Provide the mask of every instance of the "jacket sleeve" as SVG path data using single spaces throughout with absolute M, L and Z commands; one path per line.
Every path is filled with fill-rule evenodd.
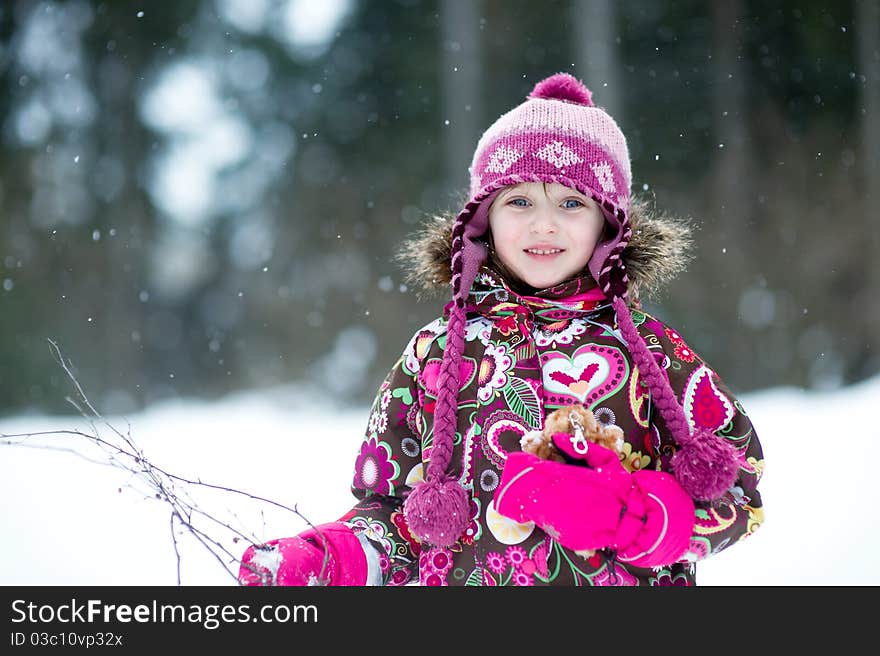
M 754 427 L 742 405 L 721 379 L 685 341 L 679 333 L 655 318 L 638 310 L 633 310 L 633 318 L 649 348 L 655 355 L 668 376 L 672 388 L 684 411 L 690 425 L 708 428 L 735 447 L 742 458 L 736 483 L 718 500 L 710 503 L 695 502 L 695 523 L 686 560 L 700 560 L 725 549 L 756 531 L 763 522 L 763 508 L 758 486 L 764 466 L 762 449 Z M 671 460 L 677 448 L 677 444 L 657 411 L 650 413 L 650 429 L 645 444 L 653 455 L 656 469 L 672 473 Z
M 414 335 L 401 356 L 384 379 L 372 404 L 365 436 L 356 458 L 351 491 L 358 501 L 351 511 L 341 519 L 357 532 L 365 536 L 378 551 L 382 585 L 402 585 L 418 576 L 418 560 L 421 544 L 409 533 L 402 510 L 403 499 L 413 483 L 422 479 L 421 438 L 424 431 L 424 420 L 419 393 L 418 376 L 422 360 L 434 338 L 443 328 L 439 319 Z

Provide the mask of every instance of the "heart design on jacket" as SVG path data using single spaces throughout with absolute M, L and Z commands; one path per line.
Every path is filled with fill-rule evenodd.
M 579 395 L 585 395 L 590 388 L 590 381 L 599 369 L 599 364 L 594 362 L 587 365 L 582 373 L 576 378 L 563 371 L 553 371 L 549 373 L 549 377 L 553 380 L 568 387 L 568 389 Z
M 442 360 L 438 358 L 430 358 L 423 366 L 419 374 L 419 379 L 429 397 L 436 398 L 438 393 L 437 384 L 442 364 Z M 459 373 L 459 386 L 461 390 L 468 386 L 472 381 L 477 370 L 476 362 L 473 358 L 463 357 L 460 364 Z
M 563 353 L 555 351 L 550 351 L 540 354 L 545 396 L 551 404 L 562 404 L 575 400 L 588 406 L 618 390 L 624 383 L 629 370 L 628 362 L 620 350 L 614 347 L 591 344 L 586 344 L 572 352 L 571 357 Z

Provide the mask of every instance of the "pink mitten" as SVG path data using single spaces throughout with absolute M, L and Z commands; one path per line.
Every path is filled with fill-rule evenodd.
M 654 471 L 640 471 L 630 474 L 621 465 L 616 454 L 604 447 L 591 443 L 584 453 L 575 452 L 589 467 L 584 467 L 543 460 L 530 454 L 517 452 L 509 454 L 494 500 L 495 509 L 501 514 L 520 522 L 532 521 L 565 546 L 574 550 L 612 548 L 620 561 L 642 567 L 653 567 L 675 562 L 683 556 L 688 546 L 694 523 L 694 502 L 671 475 Z
M 321 525 L 292 537 L 271 540 L 263 544 L 249 546 L 242 557 L 238 579 L 242 585 L 259 586 L 301 586 L 312 585 L 357 586 L 366 584 L 368 568 L 365 552 L 360 540 L 348 526 L 340 521 Z

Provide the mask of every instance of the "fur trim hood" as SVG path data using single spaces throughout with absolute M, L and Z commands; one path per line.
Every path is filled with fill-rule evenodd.
M 657 297 L 672 279 L 685 270 L 692 257 L 693 231 L 692 221 L 657 210 L 654 204 L 643 198 L 632 197 L 629 215 L 633 233 L 630 242 L 622 254 L 630 281 L 629 288 L 631 300 Z M 430 217 L 419 230 L 406 240 L 395 255 L 395 259 L 403 268 L 406 282 L 415 288 L 419 298 L 448 297 L 450 293 L 451 272 L 450 268 L 451 234 L 457 214 L 443 213 Z

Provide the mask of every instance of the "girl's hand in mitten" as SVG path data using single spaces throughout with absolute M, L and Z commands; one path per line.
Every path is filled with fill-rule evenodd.
M 495 510 L 519 522 L 532 521 L 563 545 L 574 550 L 612 548 L 620 561 L 643 567 L 652 567 L 671 563 L 681 559 L 687 549 L 694 523 L 694 503 L 673 477 L 662 472 L 650 471 L 627 472 L 611 450 L 591 442 L 585 452 L 577 454 L 589 467 L 584 467 L 543 460 L 530 454 L 517 452 L 509 454 L 494 499 Z
M 368 567 L 365 552 L 359 539 L 348 526 L 340 521 L 321 525 L 292 537 L 271 540 L 263 544 L 249 546 L 242 557 L 238 579 L 242 585 L 259 586 L 302 586 L 311 585 L 356 586 L 366 584 Z

